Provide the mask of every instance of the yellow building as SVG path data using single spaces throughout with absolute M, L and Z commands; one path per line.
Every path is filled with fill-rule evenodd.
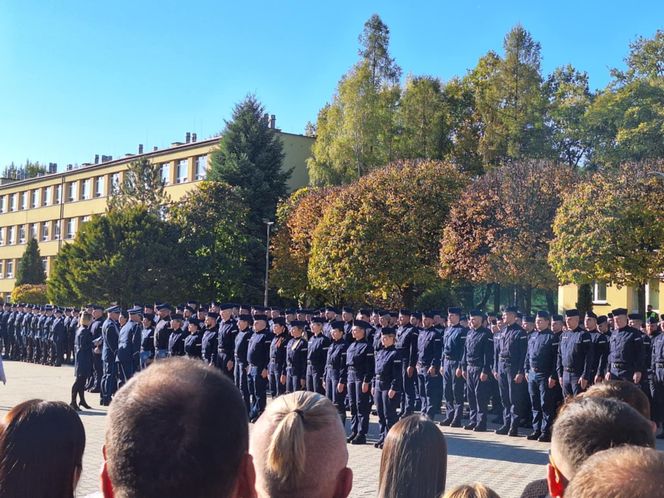
M 592 286 L 593 296 L 593 311 L 598 315 L 607 313 L 616 308 L 624 308 L 631 312 L 638 310 L 638 293 L 635 287 L 627 286 L 619 287 L 613 284 L 602 282 L 594 282 Z M 654 311 L 662 313 L 664 302 L 660 303 L 660 297 L 664 292 L 664 280 L 660 278 L 653 278 L 647 284 L 645 290 L 645 306 L 652 305 Z M 575 308 L 578 298 L 578 286 L 571 284 L 558 287 L 558 305 L 561 312 L 566 309 Z
M 206 176 L 209 153 L 219 144 L 219 137 L 197 142 L 195 134 L 187 133 L 185 143 L 175 142 L 168 148 L 144 153 L 140 145 L 138 154 L 129 154 L 113 161 L 103 155 L 101 163 L 96 157 L 96 163 L 83 165 L 63 172 L 48 174 L 25 180 L 4 182 L 0 187 L 0 297 L 7 299 L 15 284 L 15 278 L 18 262 L 25 250 L 25 245 L 30 238 L 38 239 L 44 268 L 48 276 L 54 258 L 63 244 L 73 240 L 79 227 L 94 214 L 104 212 L 113 185 L 121 181 L 129 163 L 143 157 L 162 166 L 162 176 L 166 184 L 166 190 L 173 200 L 177 200 Z M 306 164 L 314 138 L 281 132 L 278 128 L 276 132 L 282 140 L 285 157 L 284 168 L 294 168 L 288 185 L 291 191 L 309 184 Z M 270 125 L 274 127 L 274 117 Z

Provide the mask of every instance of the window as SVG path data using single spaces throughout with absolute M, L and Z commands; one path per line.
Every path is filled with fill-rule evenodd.
M 67 186 L 67 201 L 72 202 L 78 200 L 77 195 L 77 183 L 79 182 L 74 181 L 73 182 L 69 182 Z
M 61 224 L 60 220 L 56 220 L 54 223 L 53 238 L 55 240 L 59 240 L 60 238 L 61 228 Z
M 42 201 L 42 205 L 45 206 L 50 205 L 52 202 L 52 188 L 50 187 L 45 187 L 43 190 Z
M 18 195 L 16 194 L 11 194 L 10 197 L 10 211 L 16 211 L 17 201 L 16 196 Z
M 5 231 L 4 227 L 2 228 L 0 228 L 0 245 L 4 245 L 4 233 Z
M 31 195 L 31 206 L 32 208 L 36 208 L 40 205 L 39 201 L 40 201 L 39 197 L 40 189 L 33 189 Z
M 19 244 L 24 244 L 26 241 L 26 234 L 25 225 L 19 225 L 18 228 L 18 232 Z
M 6 196 L 2 195 L 4 196 L 0 196 L 0 212 L 5 213 L 6 211 Z
M 103 175 L 95 178 L 95 197 L 100 197 L 104 195 L 104 179 Z
M 204 155 L 196 157 L 195 162 L 195 180 L 201 180 L 205 179 L 206 175 L 206 168 L 207 156 Z
M 4 260 L 0 260 L 0 278 L 4 278 Z M 10 302 L 6 300 L 5 300 L 5 302 Z
M 61 204 L 63 200 L 63 196 L 62 192 L 63 188 L 62 184 L 61 184 L 54 186 L 55 192 L 55 204 Z
M 116 192 L 119 187 L 120 181 L 120 174 L 118 173 L 113 173 L 111 176 L 110 184 L 112 193 Z
M 81 196 L 83 200 L 86 200 L 91 198 L 91 184 L 92 180 L 90 179 L 86 179 L 81 182 Z
M 8 228 L 8 244 L 11 245 L 15 244 L 16 238 L 16 226 L 12 226 Z
M 28 191 L 25 191 L 20 193 L 20 209 L 23 210 L 27 209 L 28 203 Z
M 38 240 L 38 234 L 39 236 L 38 230 L 39 232 L 39 227 L 37 223 L 32 223 L 34 224 L 30 224 L 30 238 L 33 239 Z
M 6 277 L 9 278 L 13 278 L 14 274 L 13 270 L 14 268 L 14 264 L 13 260 L 6 260 L 5 266 L 6 268 Z
M 595 281 L 593 284 L 593 302 L 606 302 L 607 296 L 607 286 L 606 282 Z
M 76 223 L 76 218 L 71 218 L 67 220 L 66 229 L 66 239 L 70 239 L 74 238 L 76 230 L 75 231 L 76 226 L 75 221 Z
M 45 273 L 47 273 L 48 265 L 48 257 L 42 257 L 41 260 L 42 268 Z
M 89 221 L 90 221 L 91 217 L 88 215 L 80 218 L 79 226 L 81 226 Z
M 161 167 L 161 176 L 162 180 L 165 185 L 169 185 L 170 183 L 170 163 L 163 163 Z
M 43 222 L 42 225 L 42 241 L 46 241 L 49 240 L 49 222 Z
M 186 183 L 188 180 L 188 160 L 185 159 L 177 161 L 176 166 L 176 183 Z

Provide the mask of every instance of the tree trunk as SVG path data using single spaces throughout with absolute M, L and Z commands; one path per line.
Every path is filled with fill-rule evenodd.
M 591 311 L 593 306 L 592 297 L 593 299 L 591 285 L 589 284 L 581 284 L 578 288 L 577 302 L 576 305 L 579 312 L 581 316 L 584 316 L 586 312 Z
M 478 305 L 477 307 L 482 310 L 484 310 L 491 294 L 495 284 L 490 283 L 485 286 L 483 295 L 482 299 Z
M 548 290 L 545 290 L 545 295 L 547 303 L 547 307 L 550 314 L 554 314 L 557 313 L 556 307 L 555 306 L 554 295 L 554 291 L 550 289 L 546 289 Z
M 532 301 L 532 285 L 529 284 L 525 286 L 524 291 L 524 312 L 528 314 L 531 314 Z
M 637 289 L 637 300 L 638 312 L 641 316 L 645 318 L 646 308 L 646 283 L 641 283 Z
M 415 298 L 415 294 L 414 289 L 412 284 L 408 284 L 402 291 L 402 299 L 404 307 L 408 308 L 412 308 L 414 304 Z
M 493 304 L 493 311 L 494 313 L 498 313 L 500 312 L 501 300 L 501 284 L 497 283 L 494 284 L 493 297 L 494 295 Z

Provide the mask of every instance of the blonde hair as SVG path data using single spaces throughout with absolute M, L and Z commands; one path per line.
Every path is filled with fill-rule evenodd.
M 468 484 L 460 485 L 446 492 L 442 498 L 500 498 L 498 494 L 490 488 L 480 483 L 475 483 L 473 484 Z
M 79 323 L 84 326 L 88 326 L 92 321 L 93 318 L 91 314 L 86 311 L 81 314 L 81 317 Z

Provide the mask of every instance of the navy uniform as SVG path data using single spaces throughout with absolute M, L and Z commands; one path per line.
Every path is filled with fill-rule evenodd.
M 170 357 L 181 356 L 185 356 L 184 341 L 188 333 L 181 327 L 184 320 L 183 316 L 178 313 L 171 315 L 171 332 L 168 339 L 168 351 Z
M 609 346 L 608 337 L 603 334 L 598 330 L 597 325 L 598 316 L 593 311 L 588 311 L 586 314 L 586 320 L 590 325 L 587 326 L 587 331 L 590 335 L 593 354 L 592 372 L 589 384 L 593 384 L 597 378 L 598 379 L 603 378 L 606 373 L 606 363 L 608 360 L 608 354 Z
M 203 333 L 200 327 L 200 323 L 198 319 L 191 316 L 187 319 L 189 334 L 185 340 L 185 352 L 187 357 L 201 359 L 202 357 L 202 339 Z
M 393 344 L 377 352 L 375 358 L 375 375 L 373 384 L 374 390 L 373 394 L 379 419 L 379 439 L 374 446 L 382 448 L 385 439 L 390 429 L 397 421 L 397 407 L 399 403 L 403 380 L 401 355 Z M 395 337 L 396 331 L 392 328 L 384 327 L 381 334 L 386 337 Z M 393 396 L 389 397 L 391 391 Z
M 370 385 L 375 372 L 375 362 L 373 346 L 367 342 L 366 333 L 364 338 L 355 340 L 348 348 L 346 357 L 348 377 L 348 387 L 351 416 L 351 434 L 347 441 L 353 444 L 365 444 L 369 425 L 369 418 L 371 409 L 370 396 Z M 353 327 L 359 327 L 365 330 L 371 326 L 366 322 L 361 320 L 356 320 Z M 365 393 L 363 390 L 364 383 L 369 385 Z
M 422 414 L 435 421 L 435 416 L 440 413 L 440 409 L 442 401 L 442 377 L 440 372 L 442 353 L 442 333 L 432 325 L 423 329 L 418 332 L 418 343 L 417 350 L 418 354 L 417 365 L 417 370 L 419 393 L 422 405 L 421 410 Z M 433 320 L 433 315 L 430 311 L 423 314 L 424 320 Z
M 147 367 L 154 359 L 155 354 L 154 335 L 154 323 L 152 314 L 146 314 L 144 318 L 150 319 L 150 323 L 147 327 L 143 326 L 141 332 L 140 362 L 140 368 L 143 369 Z
M 461 427 L 461 421 L 463 413 L 464 393 L 464 380 L 462 376 L 457 374 L 457 370 L 461 370 L 461 362 L 464 352 L 467 333 L 467 329 L 459 323 L 446 327 L 443 339 L 443 382 L 444 396 L 446 407 L 446 416 L 441 425 L 456 427 Z M 456 307 L 448 308 L 448 314 L 454 314 L 460 317 L 461 313 L 461 309 Z
M 345 407 L 347 376 L 346 358 L 348 345 L 344 339 L 344 322 L 340 321 L 335 321 L 331 323 L 331 336 L 335 330 L 339 330 L 340 338 L 337 340 L 332 340 L 327 353 L 325 371 L 325 389 L 326 395 L 333 403 L 339 413 L 342 422 L 345 426 L 346 416 L 346 407 Z M 338 386 L 342 386 L 343 389 L 339 392 Z
M 418 338 L 418 332 L 409 322 L 411 312 L 403 308 L 400 312 L 400 320 L 403 316 L 407 321 L 405 324 L 398 327 L 396 333 L 396 348 L 399 352 L 402 360 L 403 380 L 403 393 L 401 397 L 401 417 L 408 416 L 414 412 L 416 404 L 416 389 L 415 385 L 417 380 L 416 369 L 418 354 L 417 348 Z M 412 370 L 412 376 L 407 372 L 410 367 Z
M 72 387 L 71 398 L 71 407 L 78 411 L 77 396 L 79 399 L 80 405 L 86 408 L 90 408 L 86 403 L 84 395 L 86 382 L 93 370 L 93 353 L 92 336 L 88 327 L 81 326 L 76 332 L 74 343 L 74 371 L 76 379 Z
M 320 317 L 313 317 L 312 323 L 320 324 L 321 330 L 318 334 L 313 334 L 310 338 L 308 344 L 307 366 L 306 379 L 307 390 L 321 394 L 325 394 L 324 376 L 327 353 L 331 342 L 330 338 L 322 333 L 322 327 L 324 323 L 324 319 Z
M 119 333 L 117 356 L 119 377 L 120 379 L 120 386 L 124 385 L 137 371 L 136 362 L 140 352 L 140 332 L 141 326 L 139 322 L 142 316 L 143 311 L 143 307 L 134 307 L 128 310 L 130 318 L 122 327 Z M 131 317 L 135 317 L 134 321 Z
M 498 376 L 503 412 L 504 423 L 496 432 L 496 434 L 517 436 L 520 419 L 524 417 L 524 409 L 523 402 L 527 395 L 527 389 L 525 379 L 520 382 L 516 381 L 517 376 L 524 376 L 524 365 L 528 342 L 526 333 L 515 321 L 502 329 L 494 361 L 494 374 Z M 507 307 L 506 313 L 515 316 L 517 311 L 515 307 Z
M 206 320 L 206 324 L 201 343 L 202 354 L 202 358 L 205 363 L 212 366 L 217 366 L 218 342 L 218 326 L 217 322 L 218 314 L 215 312 L 207 312 L 206 316 L 211 320 Z
M 117 323 L 111 314 L 119 314 L 121 310 L 118 306 L 113 306 L 106 309 L 108 316 L 102 325 L 101 334 L 103 342 L 102 354 L 103 368 L 103 376 L 101 382 L 101 400 L 100 404 L 103 406 L 108 406 L 117 389 L 117 364 L 116 366 L 119 332 Z
M 253 396 L 249 418 L 254 421 L 258 419 L 265 409 L 266 405 L 268 382 L 268 368 L 270 360 L 270 348 L 272 337 L 268 327 L 268 319 L 266 315 L 260 314 L 254 315 L 254 332 L 250 339 L 248 347 L 247 356 L 249 363 L 249 377 L 250 391 Z
M 169 338 L 172 332 L 171 325 L 171 318 L 169 313 L 169 315 L 162 317 L 157 321 L 154 334 L 155 346 L 155 360 L 162 359 L 168 357 Z M 156 306 L 157 311 L 166 310 L 171 310 L 170 305 L 166 303 L 163 303 Z
M 463 429 L 479 432 L 486 432 L 488 405 L 491 386 L 490 382 L 494 360 L 494 348 L 493 335 L 490 330 L 480 324 L 478 328 L 471 327 L 467 334 L 461 366 L 467 382 L 467 393 L 469 408 L 469 423 Z M 471 310 L 470 317 L 484 318 L 484 314 L 478 310 Z
M 559 339 L 552 331 L 547 324 L 546 328 L 534 330 L 529 339 L 524 368 L 528 381 L 528 388 L 532 409 L 532 424 L 533 432 L 528 436 L 529 440 L 539 440 L 543 442 L 550 442 L 551 430 L 555 416 L 556 404 L 556 392 L 554 388 L 549 387 L 550 381 L 558 382 L 558 375 L 556 370 L 559 344 Z M 549 322 L 551 316 L 545 311 L 537 312 L 537 318 Z
M 611 379 L 616 379 L 634 382 L 634 373 L 644 373 L 644 366 L 648 363 L 645 359 L 643 341 L 642 335 L 640 331 L 628 325 L 623 326 L 625 327 L 615 328 L 610 338 L 608 366 Z M 618 308 L 613 310 L 614 319 L 627 313 L 625 309 Z
M 575 396 L 582 391 L 582 387 L 580 383 L 581 378 L 590 383 L 593 373 L 593 354 L 590 334 L 578 325 L 574 330 L 565 330 L 560 337 L 559 350 L 557 365 L 558 378 L 562 380 L 563 397 Z M 578 317 L 579 313 L 577 309 L 566 310 L 566 317 Z
M 95 319 L 94 319 L 90 326 L 90 331 L 92 336 L 93 346 L 93 373 L 90 377 L 86 386 L 89 391 L 93 393 L 101 393 L 101 381 L 103 374 L 103 370 L 102 351 L 103 347 L 102 328 L 104 321 L 103 315 L 102 315 Z M 96 305 L 92 305 L 93 311 L 103 311 L 103 307 Z M 33 338 L 34 336 L 34 328 L 33 330 Z
M 217 364 L 223 373 L 233 378 L 235 340 L 238 330 L 236 321 L 232 317 L 227 320 L 221 319 L 219 323 L 218 344 Z M 228 303 L 220 306 L 221 311 L 231 310 L 232 306 Z
M 652 339 L 651 362 L 650 366 L 652 374 L 652 394 L 653 402 L 651 408 L 651 414 L 654 421 L 660 426 L 664 421 L 664 333 L 659 333 Z M 664 439 L 664 430 L 656 437 L 659 439 Z
M 288 336 L 286 328 L 286 321 L 284 317 L 277 317 L 273 319 L 273 335 L 270 346 L 270 359 L 268 369 L 270 390 L 273 398 L 286 393 L 286 363 Z M 276 332 L 278 326 L 279 333 Z
M 306 340 L 303 335 L 299 337 L 292 337 L 287 346 L 287 392 L 293 392 L 305 389 L 306 382 L 306 376 L 307 356 L 308 346 Z M 303 333 L 307 322 L 299 320 L 295 320 L 291 322 L 291 327 L 300 329 Z
M 67 331 L 65 325 L 62 308 L 56 307 L 55 311 L 56 315 L 51 322 L 50 327 L 53 343 L 54 357 L 52 361 L 52 364 L 57 367 L 61 366 L 63 360 L 67 342 Z
M 248 349 L 250 340 L 253 334 L 252 326 L 254 322 L 252 316 L 243 314 L 239 316 L 239 321 L 246 322 L 242 324 L 246 327 L 242 330 L 238 329 L 235 339 L 234 366 L 234 381 L 236 386 L 241 392 L 247 413 L 249 415 L 251 407 L 250 389 L 248 376 L 249 362 L 247 356 Z

